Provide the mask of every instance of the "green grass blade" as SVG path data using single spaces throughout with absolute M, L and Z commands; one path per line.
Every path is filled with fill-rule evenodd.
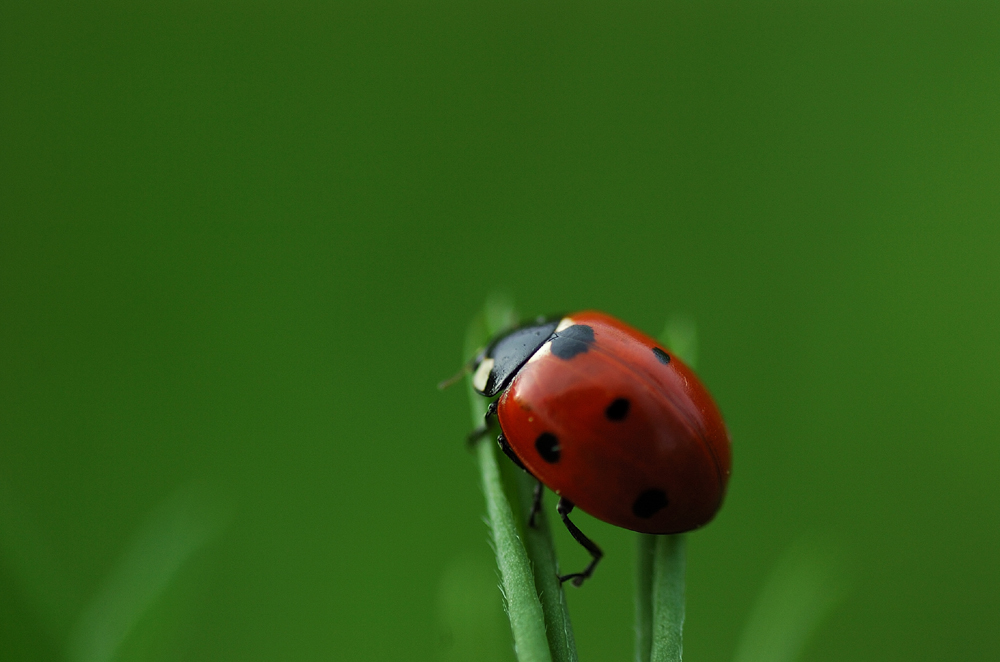
M 681 662 L 683 649 L 682 636 L 685 613 L 685 578 L 686 552 L 685 535 L 657 535 L 653 565 L 652 607 L 653 615 L 652 644 L 650 658 L 651 662 Z
M 651 653 L 653 612 L 652 601 L 653 572 L 656 541 L 658 536 L 646 534 L 636 534 L 636 572 L 635 617 L 636 621 L 635 632 L 635 662 L 649 662 Z
M 482 476 L 482 484 L 487 503 L 487 515 L 501 580 L 501 587 L 514 641 L 515 652 L 520 662 L 550 662 L 551 658 L 544 625 L 544 616 L 535 586 L 533 574 L 525 549 L 517 533 L 517 527 L 512 510 L 504 492 L 494 444 L 481 443 L 476 447 Z
M 482 485 L 487 505 L 487 516 L 500 575 L 501 587 L 514 641 L 515 652 L 520 662 L 551 662 L 552 658 L 546 633 L 544 613 L 535 584 L 533 571 L 524 545 L 519 535 L 517 520 L 504 489 L 498 462 L 496 444 L 484 442 L 477 444 L 476 451 L 481 473 Z M 484 344 L 492 334 L 509 325 L 513 317 L 513 307 L 503 302 L 488 302 L 483 316 L 470 325 L 466 344 L 467 356 Z M 485 415 L 486 401 L 473 392 L 470 378 L 468 382 L 474 424 L 479 425 Z
M 542 607 L 553 662 L 578 662 L 574 636 L 568 613 L 568 608 L 561 582 L 558 580 L 559 570 L 547 517 L 543 508 L 536 517 L 536 528 L 522 527 L 526 549 L 534 570 L 534 576 Z M 520 506 L 520 521 L 524 521 L 532 503 L 535 480 L 519 469 L 514 468 Z
M 686 561 L 685 540 L 682 535 L 668 536 L 638 534 L 636 543 L 635 658 L 637 662 L 680 662 L 682 655 L 682 636 L 684 616 L 685 565 Z M 697 361 L 698 342 L 696 325 L 691 317 L 675 316 L 668 321 L 659 339 L 693 369 Z

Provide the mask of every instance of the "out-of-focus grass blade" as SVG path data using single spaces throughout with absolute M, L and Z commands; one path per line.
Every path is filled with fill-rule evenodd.
M 697 325 L 692 317 L 685 315 L 675 315 L 670 318 L 659 338 L 668 348 L 681 358 L 683 362 L 692 368 L 696 367 L 698 360 L 698 344 Z
M 844 571 L 831 547 L 815 542 L 801 541 L 792 545 L 778 561 L 760 592 L 738 644 L 733 662 L 793 662 L 798 659 L 809 639 L 823 620 L 846 594 L 846 581 Z
M 152 513 L 133 538 L 130 545 L 79 617 L 71 633 L 67 651 L 70 662 L 110 662 L 141 618 L 161 597 L 185 562 L 220 533 L 229 518 L 231 504 L 203 486 L 197 485 L 180 489 Z
M 0 557 L 24 592 L 27 599 L 35 608 L 38 618 L 48 629 L 53 638 L 61 641 L 64 637 L 74 614 L 80 603 L 79 594 L 74 591 L 50 547 L 39 530 L 30 510 L 19 501 L 6 482 L 0 480 Z

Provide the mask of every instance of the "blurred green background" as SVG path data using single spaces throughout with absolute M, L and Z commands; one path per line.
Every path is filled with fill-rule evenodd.
M 835 561 L 839 601 L 804 649 L 807 660 L 992 660 L 1000 657 L 1000 422 L 1000 5 L 991 2 L 277 3 L 206 1 L 161 3 L 4 3 L 0 9 L 0 658 L 7 660 L 510 660 L 473 457 L 461 442 L 470 422 L 465 393 L 433 388 L 459 366 L 466 324 L 494 289 L 509 291 L 524 315 L 597 307 L 656 335 L 673 314 L 698 322 L 701 373 L 725 413 L 734 442 L 734 472 L 726 505 L 712 526 L 690 536 L 686 654 L 699 662 L 729 661 L 770 572 L 795 545 L 810 544 Z M 580 515 L 578 522 L 608 553 L 593 582 L 568 594 L 582 660 L 630 659 L 633 535 Z M 583 565 L 587 555 L 558 531 L 563 566 Z

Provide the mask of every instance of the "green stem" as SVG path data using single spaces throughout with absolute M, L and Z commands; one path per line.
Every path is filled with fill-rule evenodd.
M 635 638 L 635 662 L 650 662 L 652 639 L 653 607 L 652 596 L 654 558 L 657 536 L 648 534 L 636 534 L 636 573 L 635 616 L 636 621 Z
M 636 662 L 680 662 L 682 658 L 682 638 L 685 609 L 685 575 L 686 553 L 684 535 L 652 535 L 640 534 L 637 541 L 636 592 Z M 659 339 L 693 368 L 697 358 L 697 330 L 694 321 L 687 317 L 674 317 L 667 324 Z
M 683 534 L 657 536 L 653 566 L 652 598 L 653 624 L 650 662 L 680 662 L 682 658 L 682 634 L 685 611 L 685 582 L 684 578 L 686 561 L 685 538 Z
M 520 662 L 552 662 L 545 631 L 543 611 L 535 587 L 532 569 L 525 550 L 517 533 L 517 527 L 511 507 L 504 492 L 494 444 L 481 443 L 476 447 L 482 476 L 482 484 L 487 504 L 487 514 L 501 580 L 501 585 L 511 626 L 516 655 Z
M 476 445 L 487 506 L 487 513 L 501 580 L 501 584 L 518 659 L 522 662 L 576 662 L 576 654 L 562 591 L 556 578 L 555 556 L 548 527 L 543 516 L 537 520 L 537 529 L 518 526 L 525 516 L 523 492 L 532 489 L 529 478 L 519 470 L 513 477 L 516 489 L 522 496 L 512 504 L 505 491 L 495 444 L 484 441 Z M 470 325 L 466 341 L 466 355 L 470 356 L 513 318 L 512 307 L 500 301 L 487 302 L 483 315 Z M 474 392 L 469 379 L 469 391 L 473 424 L 480 425 L 485 414 L 486 400 Z
M 543 508 L 536 514 L 535 527 L 524 527 L 524 538 L 528 555 L 533 564 L 535 584 L 539 592 L 553 662 L 578 662 L 574 636 L 562 585 L 558 578 L 559 570 L 547 517 Z M 523 471 L 515 468 L 522 523 L 532 504 L 536 480 Z

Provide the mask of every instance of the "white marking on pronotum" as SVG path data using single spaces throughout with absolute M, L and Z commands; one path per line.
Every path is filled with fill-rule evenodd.
M 490 374 L 491 373 L 495 363 L 493 358 L 484 358 L 477 368 L 473 376 L 473 385 L 476 390 L 481 392 L 485 391 Z
M 529 359 L 526 363 L 531 363 L 551 354 L 551 342 L 545 342 Z M 556 329 L 556 332 L 561 331 L 575 324 L 575 323 L 570 317 L 566 317 L 561 320 Z
M 551 348 L 549 342 L 545 342 L 538 350 L 536 350 L 526 363 L 526 364 L 534 362 L 541 359 L 547 355 L 551 354 Z

